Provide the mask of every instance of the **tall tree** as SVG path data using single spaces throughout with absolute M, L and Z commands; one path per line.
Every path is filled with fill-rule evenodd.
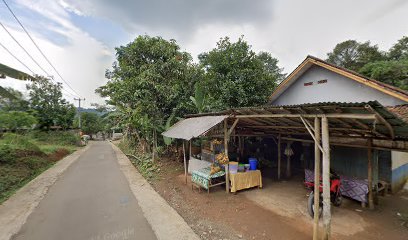
M 29 111 L 29 102 L 24 98 L 23 93 L 15 89 L 8 87 L 4 89 L 12 96 L 5 95 L 7 96 L 0 95 L 0 109 L 4 111 Z
M 364 75 L 370 78 L 396 86 L 406 90 L 408 90 L 408 59 L 400 60 L 380 61 L 369 63 L 362 67 L 359 72 Z
M 39 77 L 34 81 L 26 86 L 29 91 L 29 95 L 30 107 L 35 110 L 34 116 L 35 115 L 39 123 L 39 127 L 44 129 L 48 129 L 52 126 L 60 126 L 65 129 L 72 126 L 75 114 L 75 107 L 64 99 L 63 99 L 61 90 L 62 88 L 61 84 L 54 84 L 49 80 L 43 77 Z
M 394 45 L 393 45 L 389 51 L 388 56 L 391 60 L 397 60 L 408 59 L 408 36 L 404 36 Z
M 160 126 L 164 125 L 165 121 L 175 110 L 179 116 L 189 111 L 193 108 L 189 98 L 194 93 L 194 85 L 199 72 L 192 63 L 192 58 L 188 53 L 180 51 L 180 48 L 175 40 L 167 41 L 160 37 L 140 36 L 127 45 L 116 48 L 116 54 L 117 60 L 113 65 L 113 70 L 107 71 L 106 76 L 109 80 L 107 84 L 97 89 L 97 93 L 105 97 L 109 97 L 108 103 L 115 106 L 117 110 L 122 112 L 127 126 L 137 130 L 140 136 L 151 140 L 152 132 Z
M 377 45 L 372 45 L 369 41 L 362 43 L 360 43 L 355 40 L 347 40 L 336 45 L 332 52 L 327 53 L 327 61 L 336 65 L 342 67 L 355 71 L 359 71 L 365 64 L 376 61 L 380 61 L 385 59 L 385 54 L 379 50 Z
M 199 60 L 206 73 L 205 80 L 206 91 L 209 97 L 209 103 L 213 109 L 222 109 L 234 107 L 253 106 L 265 104 L 276 85 L 277 81 L 282 78 L 282 70 L 277 65 L 277 60 L 267 53 L 256 54 L 248 43 L 242 37 L 236 42 L 231 42 L 229 38 L 225 37 L 217 43 L 217 47 L 210 51 L 199 55 Z

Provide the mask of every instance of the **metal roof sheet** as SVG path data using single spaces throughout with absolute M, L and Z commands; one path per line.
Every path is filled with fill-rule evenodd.
M 198 137 L 205 133 L 213 127 L 228 117 L 228 115 L 221 115 L 217 116 L 205 116 L 189 118 L 182 120 L 178 122 L 169 129 L 161 134 L 164 136 L 172 138 L 189 140 L 195 137 Z
M 298 105 L 275 106 L 267 105 L 269 106 L 250 107 L 234 108 L 218 112 L 214 112 L 191 115 L 186 116 L 188 117 L 228 115 L 234 118 L 235 116 L 253 114 L 280 114 L 284 113 L 295 114 L 331 114 L 329 113 L 373 114 L 372 110 L 379 115 L 390 124 L 394 131 L 396 139 L 408 139 L 408 122 L 405 122 L 402 118 L 380 104 L 376 101 L 371 101 L 369 102 L 352 103 L 340 102 L 326 102 L 302 104 Z M 251 122 L 245 122 L 245 118 L 237 124 L 237 128 L 252 125 L 262 125 L 266 126 L 271 125 L 287 125 L 288 129 L 282 130 L 280 131 L 290 134 L 288 130 L 292 126 L 296 128 L 304 125 L 299 119 L 293 118 L 288 118 L 279 120 L 275 118 L 275 123 L 267 122 L 263 119 L 250 118 Z M 355 135 L 356 131 L 363 131 L 364 127 L 358 126 L 355 122 L 344 119 L 341 121 L 331 121 L 331 127 L 337 128 L 336 132 L 340 135 L 348 136 L 347 134 Z M 373 122 L 369 120 L 359 120 L 359 122 L 369 127 L 368 131 L 375 130 L 378 135 L 388 135 L 389 131 L 383 122 Z M 292 131 L 292 134 L 300 133 L 305 131 L 305 129 L 299 128 Z M 372 137 L 377 135 L 373 133 Z M 262 131 L 267 132 L 264 128 Z

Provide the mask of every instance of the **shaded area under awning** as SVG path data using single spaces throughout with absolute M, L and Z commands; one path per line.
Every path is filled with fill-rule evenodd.
M 222 115 L 218 116 L 207 116 L 195 117 L 182 120 L 178 122 L 169 129 L 161 134 L 164 135 L 162 136 L 179 139 L 189 140 L 193 138 L 201 136 L 225 119 L 229 117 L 228 115 Z

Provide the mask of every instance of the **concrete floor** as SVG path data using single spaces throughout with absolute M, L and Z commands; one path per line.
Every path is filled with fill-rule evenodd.
M 145 218 L 137 201 L 130 189 L 127 181 L 119 167 L 115 153 L 108 142 L 95 142 L 90 147 L 58 180 L 49 190 L 47 194 L 27 220 L 17 235 L 12 238 L 18 240 L 28 239 L 33 240 L 76 240 L 87 239 L 91 240 L 120 239 L 156 239 L 154 232 Z

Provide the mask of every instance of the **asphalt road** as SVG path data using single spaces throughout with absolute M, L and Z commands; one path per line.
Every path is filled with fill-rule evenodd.
M 139 239 L 147 240 L 157 239 L 129 187 L 127 180 L 119 168 L 115 154 L 109 142 L 95 142 L 90 147 L 76 162 L 72 164 L 50 189 L 39 205 L 29 217 L 18 234 L 12 239 L 19 240 L 106 240 Z

